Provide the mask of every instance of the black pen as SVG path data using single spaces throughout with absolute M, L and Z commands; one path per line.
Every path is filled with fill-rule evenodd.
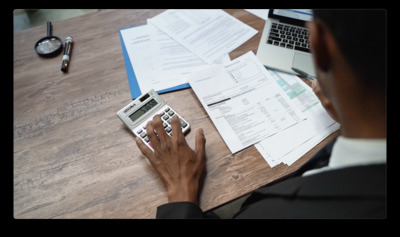
M 72 46 L 72 37 L 68 36 L 67 38 L 66 36 L 66 40 L 64 52 L 62 64 L 61 71 L 66 72 L 68 71 L 69 61 L 70 61 L 70 57 Z
M 306 78 L 307 79 L 311 81 L 316 81 L 316 77 L 310 75 L 305 72 L 300 70 L 296 68 L 292 68 L 294 67 L 290 68 L 301 76 Z

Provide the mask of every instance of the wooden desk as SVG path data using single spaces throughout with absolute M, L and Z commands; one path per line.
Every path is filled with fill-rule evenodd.
M 133 136 L 116 116 L 116 112 L 131 100 L 118 29 L 145 24 L 147 19 L 158 14 L 164 10 L 103 10 L 98 12 L 66 20 L 53 22 L 53 34 L 64 40 L 66 36 L 73 36 L 74 43 L 69 72 L 64 74 L 60 71 L 62 56 L 50 59 L 41 58 L 34 52 L 34 43 L 46 35 L 46 25 L 40 26 L 14 33 L 14 218 L 154 218 L 157 206 L 167 202 L 165 188 L 155 172 L 137 148 Z M 207 144 L 207 175 L 201 198 L 201 207 L 204 211 L 209 210 L 248 193 L 297 169 L 327 142 L 335 137 L 338 133 L 332 135 L 291 166 L 281 165 L 271 168 L 253 146 L 234 155 L 231 154 L 192 90 L 188 89 L 161 95 L 161 97 L 191 123 L 192 131 L 185 137 L 193 148 L 195 131 L 200 127 L 204 128 Z M 243 10 L 226 10 L 231 14 L 260 32 L 229 55 L 233 59 L 251 50 L 256 53 L 264 23 L 261 19 Z

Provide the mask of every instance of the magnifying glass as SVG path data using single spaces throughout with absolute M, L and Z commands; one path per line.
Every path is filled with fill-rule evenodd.
M 51 23 L 49 20 L 47 23 L 47 37 L 45 37 L 36 42 L 35 46 L 35 50 L 39 56 L 46 57 L 53 57 L 58 55 L 62 50 L 63 46 L 62 42 L 59 38 L 55 36 L 51 36 Z

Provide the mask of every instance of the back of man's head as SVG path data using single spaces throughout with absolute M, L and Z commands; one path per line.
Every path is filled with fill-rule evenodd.
M 387 59 L 386 52 L 386 10 L 313 10 L 313 16 L 315 20 L 319 20 L 325 23 L 330 29 L 340 49 L 350 64 L 364 84 L 366 88 L 373 88 L 375 92 L 385 93 L 386 89 L 386 63 Z

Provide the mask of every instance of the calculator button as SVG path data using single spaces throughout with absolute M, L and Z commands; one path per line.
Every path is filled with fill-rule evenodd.
M 180 118 L 178 119 L 180 119 L 181 127 L 184 128 L 188 125 L 187 123 Z
M 173 116 L 174 115 L 174 111 L 169 111 L 168 114 L 169 116 Z
M 167 121 L 170 125 L 171 123 L 172 118 L 178 116 L 176 115 L 172 116 L 169 120 L 168 118 L 168 121 Z
M 164 120 L 167 120 L 169 117 L 170 116 L 166 115 L 162 117 Z
M 153 147 L 151 142 L 148 142 L 148 144 L 152 147 Z
M 144 131 L 141 129 L 140 128 L 137 132 L 138 135 L 139 133 L 139 135 Z
M 170 110 L 169 106 L 168 108 L 165 109 L 165 112 L 171 111 Z
M 148 133 L 144 132 L 143 133 L 139 135 L 143 138 L 147 136 L 147 134 Z

